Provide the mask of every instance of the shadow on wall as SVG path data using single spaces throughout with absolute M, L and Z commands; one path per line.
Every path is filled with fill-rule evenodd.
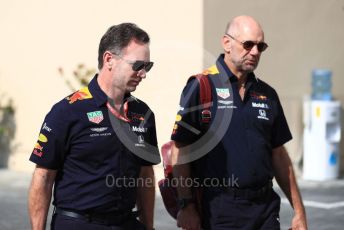
M 10 98 L 7 103 L 4 105 L 0 100 L 0 168 L 6 168 L 8 165 L 8 160 L 10 155 L 14 148 L 13 143 L 13 141 L 16 129 L 15 118 L 15 111 L 13 106 L 13 102 Z

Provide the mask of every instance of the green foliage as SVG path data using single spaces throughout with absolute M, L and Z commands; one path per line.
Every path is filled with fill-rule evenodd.
M 15 135 L 16 127 L 14 113 L 15 115 L 15 109 L 13 105 L 13 100 L 9 99 L 4 103 L 3 104 L 4 99 L 2 98 L 5 98 L 1 96 L 0 105 L 0 168 L 7 167 L 10 153 L 13 151 L 13 144 L 12 146 L 13 139 Z
M 77 65 L 75 70 L 73 72 L 72 77 L 66 77 L 64 71 L 62 67 L 58 68 L 58 71 L 61 77 L 64 78 L 66 84 L 73 92 L 77 90 L 82 87 L 87 86 L 89 82 L 96 72 L 97 71 L 93 68 L 89 68 L 85 66 L 86 65 L 80 63 L 80 64 Z M 74 79 L 73 82 L 77 82 L 76 85 L 72 83 L 71 78 Z
M 12 99 L 7 99 L 9 100 L 5 103 L 4 104 L 1 100 L 0 103 L 0 137 L 5 136 L 13 137 L 14 133 L 11 130 L 12 129 L 11 125 L 8 121 L 9 116 L 10 117 L 14 117 L 15 110 Z M 13 135 L 11 134 L 13 133 Z
M 3 106 L 0 100 L 0 110 L 2 110 L 2 111 L 10 114 L 14 114 L 15 113 L 14 104 L 13 106 L 13 101 L 12 99 L 8 99 L 7 103 L 4 105 Z

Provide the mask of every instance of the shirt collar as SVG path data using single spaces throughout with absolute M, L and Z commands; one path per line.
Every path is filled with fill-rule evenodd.
M 98 78 L 98 74 L 96 74 L 90 82 L 88 86 L 89 88 L 89 90 L 93 96 L 94 99 L 98 107 L 102 106 L 103 105 L 107 102 L 107 96 L 102 90 L 99 85 L 97 80 Z
M 97 80 L 98 78 L 98 74 L 96 74 L 90 82 L 88 86 L 89 90 L 91 94 L 95 100 L 97 106 L 99 107 L 106 104 L 109 98 L 108 97 L 105 93 L 100 87 Z M 124 100 L 122 101 L 126 101 L 131 95 L 132 94 L 128 93 L 126 95 L 125 93 Z
M 231 82 L 235 82 L 238 81 L 237 77 L 234 75 L 228 67 L 224 60 L 224 54 L 220 54 L 217 60 L 217 62 L 220 66 L 221 64 L 222 69 L 224 69 Z M 253 72 L 251 72 L 250 74 L 249 72 L 246 83 L 247 84 L 251 85 L 253 83 L 257 83 L 258 81 L 258 80 Z
M 222 67 L 217 69 L 220 69 L 218 70 L 222 69 L 224 70 L 226 74 L 229 78 L 231 82 L 237 81 L 237 78 L 235 76 L 228 67 L 224 60 L 224 54 L 220 54 L 217 60 L 217 65 L 219 65 Z

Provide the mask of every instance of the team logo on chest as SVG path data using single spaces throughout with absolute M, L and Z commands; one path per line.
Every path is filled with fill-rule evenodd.
M 147 128 L 139 126 L 132 126 L 131 129 L 133 132 L 146 133 L 147 132 Z
M 226 99 L 230 97 L 230 93 L 228 88 L 216 88 L 217 96 L 222 97 L 220 98 Z
M 259 119 L 269 120 L 268 116 L 267 118 L 266 110 L 262 109 L 259 109 L 259 115 L 256 117 Z
M 98 124 L 102 121 L 103 121 L 104 117 L 103 116 L 102 111 L 93 111 L 95 112 L 91 112 L 87 113 L 88 119 L 90 122 Z
M 262 103 L 252 102 L 252 107 L 258 108 L 269 109 L 269 108 L 268 104 L 264 103 Z
M 144 137 L 143 135 L 139 135 L 137 136 L 138 138 L 138 143 L 135 143 L 135 147 L 146 147 Z
M 251 98 L 262 101 L 266 101 L 267 100 L 267 96 L 261 94 L 254 91 L 250 91 L 252 92 L 250 94 Z
M 71 96 L 66 98 L 69 102 L 69 104 L 73 104 L 74 102 L 79 101 L 86 99 L 91 99 L 92 97 L 92 96 L 88 88 L 89 87 L 85 87 L 76 92 L 72 95 Z

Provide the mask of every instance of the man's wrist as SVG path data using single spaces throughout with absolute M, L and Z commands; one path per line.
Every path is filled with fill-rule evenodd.
M 179 198 L 177 202 L 179 209 L 183 209 L 187 207 L 189 205 L 194 203 L 194 199 L 191 197 L 187 198 Z
M 302 206 L 294 207 L 294 215 L 301 216 L 305 216 L 305 209 L 303 205 Z

